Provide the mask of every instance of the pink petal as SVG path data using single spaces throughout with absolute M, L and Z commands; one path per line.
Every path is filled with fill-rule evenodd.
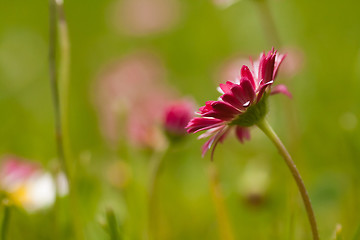
M 222 143 L 228 134 L 229 130 L 229 128 L 224 131 L 219 132 L 219 136 L 218 136 L 216 140 L 215 138 L 213 149 L 212 147 L 211 156 L 211 161 L 213 161 L 214 153 L 217 145 L 220 141 Z
M 198 136 L 198 139 L 201 139 L 209 137 L 213 135 L 217 132 L 222 128 L 224 127 L 224 125 L 220 125 L 220 126 L 212 128 L 208 130 L 204 133 Z
M 221 90 L 225 93 L 226 93 L 230 92 L 231 86 L 232 88 L 235 84 L 229 81 L 227 81 L 226 84 L 221 84 L 219 85 Z
M 238 85 L 234 86 L 231 90 L 233 94 L 240 102 L 243 107 L 247 107 L 253 102 L 255 97 L 255 93 L 249 80 L 245 78 L 244 77 L 241 81 L 240 85 Z
M 223 121 L 228 121 L 233 119 L 235 115 L 236 114 L 234 114 L 227 112 L 222 112 L 210 111 L 208 112 L 203 114 L 200 116 L 207 117 L 211 117 L 217 119 L 219 119 Z
M 263 79 L 263 72 L 264 66 L 266 62 L 266 58 L 265 53 L 263 53 L 260 55 L 259 62 L 258 66 L 253 66 L 258 68 L 255 68 L 255 72 L 257 69 L 258 75 L 258 85 Z
M 281 84 L 279 85 L 278 85 L 272 88 L 271 93 L 271 95 L 280 93 L 284 94 L 290 98 L 292 98 L 292 94 L 290 93 L 285 85 Z
M 216 102 L 214 101 L 207 101 L 205 104 L 205 106 L 200 107 L 199 110 L 200 113 L 204 113 L 212 110 L 212 106 L 211 106 L 213 102 Z
M 276 55 L 270 52 L 269 51 L 268 55 L 264 61 L 262 67 L 261 71 L 262 73 L 262 79 L 264 83 L 267 83 L 273 80 L 273 76 L 275 60 Z
M 202 148 L 202 156 L 203 158 L 208 151 L 212 146 L 211 156 L 211 160 L 213 160 L 213 155 L 216 147 L 219 141 L 222 142 L 227 135 L 227 133 L 229 129 L 224 126 L 225 127 L 221 129 L 205 143 Z
M 221 97 L 223 101 L 228 103 L 240 110 L 244 110 L 244 109 L 240 101 L 231 93 L 227 93 L 221 96 Z
M 266 90 L 268 86 L 272 85 L 273 81 L 271 81 L 265 84 L 263 84 L 260 86 L 258 92 L 259 90 L 257 97 L 256 102 L 259 102 Z
M 250 81 L 253 88 L 255 89 L 256 87 L 254 79 L 252 74 L 248 67 L 245 65 L 243 65 L 241 69 L 241 76 L 242 78 L 246 78 Z
M 235 107 L 228 103 L 221 101 L 216 101 L 211 105 L 214 110 L 215 111 L 219 113 L 230 114 L 234 115 L 235 114 L 239 114 L 239 109 L 238 111 Z
M 236 127 L 235 132 L 238 139 L 241 143 L 244 143 L 245 140 L 250 140 L 250 132 L 248 128 L 238 127 Z
M 255 92 L 253 87 L 250 81 L 246 78 L 242 78 L 241 81 L 240 85 L 242 88 L 245 99 L 251 103 L 252 103 L 255 97 Z
M 287 55 L 285 54 L 281 55 L 278 55 L 276 56 L 274 70 L 273 75 L 273 79 L 275 79 L 277 75 L 278 70 L 281 64 Z
M 196 117 L 191 120 L 190 121 L 186 127 L 188 133 L 195 133 L 200 131 L 205 130 L 216 127 L 223 123 L 223 121 L 219 119 L 215 119 L 205 118 Z
M 208 139 L 202 147 L 202 157 L 204 157 L 207 152 L 211 147 L 216 137 L 216 135 L 212 136 L 209 140 Z

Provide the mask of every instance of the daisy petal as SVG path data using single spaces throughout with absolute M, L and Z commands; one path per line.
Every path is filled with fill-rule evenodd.
M 281 64 L 287 55 L 285 54 L 281 55 L 276 56 L 274 70 L 273 75 L 273 79 L 275 79 L 277 75 L 278 70 Z
M 271 95 L 277 94 L 281 93 L 284 94 L 290 98 L 292 98 L 292 94 L 290 93 L 285 85 L 281 84 L 279 85 L 278 85 L 272 88 L 271 93 Z
M 223 121 L 219 119 L 215 119 L 199 117 L 195 117 L 190 121 L 186 127 L 188 133 L 195 133 L 200 131 L 209 129 L 220 125 L 224 122 Z
M 238 139 L 241 143 L 244 143 L 245 140 L 250 140 L 250 132 L 248 128 L 238 127 L 236 127 L 235 132 Z
M 233 114 L 231 115 L 237 114 L 239 113 L 239 109 L 238 111 L 235 107 L 228 103 L 221 101 L 217 101 L 213 103 L 211 105 L 215 112 L 226 114 Z
M 243 65 L 241 69 L 241 77 L 243 78 L 247 78 L 250 82 L 253 88 L 255 89 L 256 87 L 254 79 L 252 74 L 249 68 L 245 65 Z

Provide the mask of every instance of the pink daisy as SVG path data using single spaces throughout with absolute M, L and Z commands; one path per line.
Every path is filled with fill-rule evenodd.
M 185 127 L 186 127 L 188 123 L 191 119 L 195 108 L 194 109 L 194 104 L 189 100 L 178 100 L 180 101 L 173 102 L 166 107 L 164 113 L 163 120 L 163 124 L 166 131 L 169 135 L 174 136 L 182 136 L 186 134 L 187 134 Z
M 199 139 L 210 137 L 208 141 L 202 146 L 202 156 L 204 156 L 208 150 L 212 148 L 211 158 L 212 160 L 216 145 L 224 140 L 231 129 L 235 129 L 235 134 L 242 144 L 246 139 L 250 139 L 249 127 L 255 124 L 264 118 L 267 112 L 266 103 L 267 96 L 278 93 L 282 93 L 290 97 L 290 93 L 284 85 L 278 85 L 272 88 L 271 87 L 277 74 L 280 65 L 286 55 L 280 55 L 273 49 L 266 54 L 262 53 L 258 61 L 254 62 L 250 59 L 251 63 L 251 69 L 245 65 L 242 66 L 240 74 L 233 82 L 228 81 L 224 84 L 220 84 L 218 90 L 223 94 L 218 101 L 207 101 L 205 105 L 201 107 L 197 113 L 201 117 L 195 117 L 188 123 L 187 128 L 188 133 L 195 133 L 206 130 L 206 132 L 199 136 Z

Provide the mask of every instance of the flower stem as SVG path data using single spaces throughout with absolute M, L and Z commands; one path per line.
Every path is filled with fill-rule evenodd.
M 67 115 L 68 111 L 68 88 L 69 78 L 70 56 L 70 48 L 67 25 L 63 8 L 63 0 L 49 0 L 49 64 L 50 82 L 52 94 L 54 110 L 55 129 L 57 152 L 59 161 L 68 181 L 69 187 L 69 194 L 71 209 L 71 217 L 76 238 L 79 240 L 84 239 L 83 231 L 80 216 L 78 212 L 77 195 L 72 170 L 69 165 L 69 160 L 71 156 L 70 149 L 68 123 L 68 119 Z M 56 57 L 57 40 L 59 41 L 60 52 L 59 73 L 58 71 Z
M 279 35 L 276 27 L 275 22 L 271 14 L 271 12 L 269 8 L 267 0 L 257 0 L 256 2 L 255 0 L 259 13 L 261 22 L 263 26 L 264 31 L 269 42 L 274 46 L 281 46 L 281 43 Z
M 305 187 L 304 183 L 298 170 L 290 155 L 285 147 L 279 138 L 266 120 L 265 119 L 257 123 L 257 125 L 269 138 L 275 145 L 279 151 L 280 155 L 283 157 L 295 180 L 299 190 L 305 206 L 309 221 L 311 226 L 313 238 L 315 240 L 319 240 L 319 236 L 318 232 L 317 225 L 314 213 L 308 193 Z
M 148 240 L 150 240 L 157 239 L 156 232 L 157 227 L 156 222 L 157 222 L 156 205 L 155 197 L 156 187 L 161 167 L 162 167 L 164 161 L 163 161 L 169 149 L 168 145 L 164 148 L 165 149 L 154 155 L 150 162 L 150 176 L 148 190 Z
M 58 15 L 58 20 L 57 22 L 59 34 L 59 46 L 60 50 L 59 73 L 59 84 L 60 106 L 60 114 L 63 130 L 64 138 L 63 136 L 65 154 L 67 158 L 71 158 L 70 143 L 68 117 L 68 100 L 70 73 L 70 46 L 68 30 L 67 24 L 64 11 L 63 0 L 56 0 Z
M 226 208 L 224 202 L 224 198 L 220 187 L 218 173 L 216 167 L 212 161 L 209 165 L 208 169 L 210 184 L 211 194 L 214 204 L 219 226 L 220 238 L 220 239 L 227 240 L 235 240 L 234 236 Z
M 107 223 L 109 231 L 110 237 L 111 240 L 119 240 L 121 239 L 119 234 L 117 222 L 115 214 L 113 210 L 112 209 L 108 209 L 106 212 Z
M 58 77 L 56 59 L 56 54 L 57 32 L 57 9 L 55 0 L 49 0 L 49 64 L 50 82 L 52 94 L 54 111 L 55 129 L 56 138 L 57 150 L 58 157 L 62 168 L 66 175 L 68 176 L 68 165 L 65 156 L 63 140 L 63 130 L 61 114 L 60 101 L 58 82 Z
M 11 207 L 7 201 L 8 200 L 4 200 L 2 205 L 4 206 L 3 214 L 3 218 L 1 226 L 1 240 L 6 240 L 7 237 L 8 227 L 9 226 Z

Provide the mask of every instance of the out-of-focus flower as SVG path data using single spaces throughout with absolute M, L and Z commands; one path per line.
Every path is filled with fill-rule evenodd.
M 256 206 L 262 203 L 264 200 L 269 183 L 269 169 L 262 164 L 257 163 L 259 162 L 250 161 L 246 166 L 241 177 L 239 182 L 240 186 L 240 190 L 242 195 L 247 203 L 253 206 Z
M 224 80 L 228 80 L 229 81 L 232 79 L 236 79 L 238 76 L 242 65 L 249 65 L 250 63 L 249 58 L 247 58 L 243 56 L 237 56 L 234 56 L 227 60 L 222 64 L 221 65 L 219 69 L 216 73 L 216 83 L 218 84 Z
M 213 3 L 219 7 L 222 8 L 226 8 L 234 4 L 240 0 L 213 0 Z
M 130 167 L 126 162 L 122 161 L 113 161 L 107 166 L 106 173 L 106 177 L 110 184 L 117 188 L 122 189 L 126 187 L 129 183 L 131 180 L 132 176 L 132 172 Z
M 180 3 L 176 0 L 123 0 L 115 3 L 115 6 L 111 6 L 112 13 L 109 15 L 112 16 L 111 22 L 120 32 L 134 36 L 144 36 L 161 32 L 171 29 L 178 21 L 180 16 Z
M 187 133 L 185 128 L 192 117 L 194 110 L 194 103 L 188 100 L 183 100 L 181 101 L 177 101 L 172 103 L 167 106 L 164 113 L 163 122 L 164 127 L 167 133 L 172 136 L 182 136 L 186 134 Z
M 37 164 L 22 160 L 15 157 L 5 157 L 2 161 L 0 173 L 0 186 L 2 191 L 6 193 L 8 197 L 14 204 L 22 207 L 28 211 L 31 212 L 51 206 L 55 202 L 57 184 L 57 180 L 54 180 L 51 174 L 42 170 L 40 166 Z M 59 190 L 59 195 L 66 195 L 68 190 L 66 178 L 59 176 L 62 187 L 60 192 Z
M 297 74 L 304 66 L 305 62 L 305 56 L 303 51 L 296 47 L 285 47 L 282 51 L 287 53 L 287 60 L 283 63 L 282 67 L 281 76 L 288 78 L 290 78 Z
M 164 110 L 169 102 L 173 99 L 174 91 L 165 84 L 164 79 L 164 69 L 158 58 L 148 53 L 135 53 L 119 61 L 105 70 L 100 76 L 95 88 L 96 99 L 100 120 L 101 129 L 104 135 L 112 145 L 116 145 L 120 136 L 127 137 L 132 144 L 140 147 L 161 148 L 165 141 L 159 124 L 162 119 Z
M 271 88 L 281 63 L 284 59 L 286 55 L 279 55 L 273 48 L 268 54 L 262 53 L 259 60 L 251 63 L 251 71 L 247 66 L 243 65 L 239 75 L 234 82 L 227 81 L 226 84 L 220 84 L 219 91 L 223 94 L 218 101 L 208 101 L 205 106 L 201 107 L 198 113 L 201 117 L 196 117 L 191 120 L 187 127 L 189 133 L 193 133 L 208 130 L 198 137 L 202 138 L 211 137 L 203 146 L 202 151 L 202 156 L 213 146 L 212 157 L 216 145 L 224 140 L 231 129 L 235 129 L 236 137 L 242 142 L 250 137 L 249 132 L 249 127 L 255 124 L 264 118 L 267 112 L 266 101 L 268 94 L 282 93 L 291 97 L 291 95 L 283 84 L 275 87 Z

